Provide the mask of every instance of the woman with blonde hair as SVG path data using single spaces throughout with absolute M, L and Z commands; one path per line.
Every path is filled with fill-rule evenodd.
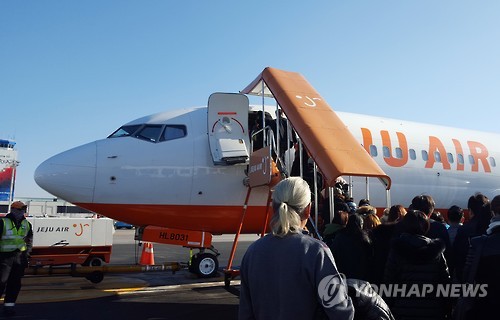
M 365 216 L 371 214 L 375 214 L 377 213 L 376 208 L 370 205 L 359 206 L 356 212 L 358 214 L 362 216 Z
M 376 214 L 377 213 L 376 208 L 370 205 L 364 205 L 366 206 L 359 207 L 357 211 L 357 215 L 358 213 L 363 219 L 363 229 L 367 231 L 367 232 L 373 229 L 382 223 Z
M 371 214 L 364 216 L 363 222 L 363 229 L 368 232 L 369 232 L 381 224 L 381 222 L 377 215 L 375 214 Z
M 273 216 L 270 222 L 271 232 L 253 243 L 247 250 L 242 260 L 240 272 L 241 280 L 239 314 L 239 319 L 314 319 L 322 314 L 328 318 L 353 319 L 354 311 L 351 300 L 347 294 L 346 284 L 337 270 L 331 251 L 323 242 L 313 238 L 303 230 L 310 215 L 311 194 L 308 183 L 300 177 L 290 177 L 279 182 L 275 187 L 272 198 Z

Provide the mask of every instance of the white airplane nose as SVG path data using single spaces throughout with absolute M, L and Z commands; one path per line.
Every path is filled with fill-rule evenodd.
M 36 170 L 34 176 L 35 181 L 41 188 L 55 196 L 73 203 L 92 202 L 95 184 L 96 162 L 96 143 L 92 142 L 69 150 L 56 155 L 48 159 L 39 165 Z

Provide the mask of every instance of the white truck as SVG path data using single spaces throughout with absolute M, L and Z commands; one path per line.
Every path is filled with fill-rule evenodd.
M 108 218 L 98 218 L 94 217 L 88 218 L 56 217 L 36 217 L 30 216 L 26 218 L 31 222 L 33 229 L 33 247 L 31 255 L 30 265 L 34 266 L 57 265 L 76 264 L 86 266 L 100 266 L 104 262 L 109 263 L 112 250 L 113 237 L 114 231 L 113 220 Z

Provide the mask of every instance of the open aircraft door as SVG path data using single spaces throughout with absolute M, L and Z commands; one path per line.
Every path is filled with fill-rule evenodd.
M 229 165 L 242 164 L 247 165 L 249 162 L 249 149 L 250 143 L 248 129 L 248 118 L 249 104 L 248 97 L 242 94 L 226 93 L 214 93 L 209 97 L 208 104 L 208 131 L 210 150 L 215 165 Z

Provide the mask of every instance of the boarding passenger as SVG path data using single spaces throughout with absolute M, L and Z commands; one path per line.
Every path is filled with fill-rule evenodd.
M 280 146 L 279 147 L 279 156 L 282 160 L 285 153 L 289 148 L 293 147 L 297 140 L 293 131 L 290 132 L 290 136 L 288 133 L 288 120 L 284 117 L 281 109 L 278 109 L 276 112 L 277 119 L 272 121 L 270 124 L 275 136 L 276 145 Z M 279 125 L 279 130 L 277 127 L 277 122 Z M 291 129 L 291 123 L 290 126 Z
M 380 218 L 380 222 L 383 224 L 387 223 L 388 221 L 388 217 L 390 209 L 391 208 L 384 208 L 382 215 Z
M 370 205 L 370 201 L 367 199 L 361 199 L 359 202 L 358 207 L 360 207 L 368 205 L 368 206 Z
M 477 193 L 469 198 L 467 206 L 468 206 L 470 220 L 464 223 L 457 231 L 453 247 L 453 253 L 455 261 L 455 275 L 458 282 L 463 282 L 463 270 L 467 256 L 467 252 L 470 246 L 470 240 L 471 238 L 485 234 L 491 218 L 492 218 L 491 207 L 489 200 L 486 196 L 481 193 Z
M 350 212 L 348 213 L 352 214 L 355 214 L 357 210 L 357 206 L 355 202 L 354 202 L 352 198 L 348 198 L 350 199 L 347 199 L 346 204 L 348 205 Z
M 373 229 L 381 224 L 380 220 L 376 214 L 377 213 L 374 213 L 370 214 L 363 216 L 363 222 L 364 220 L 363 227 L 366 232 L 367 232 L 371 233 Z
M 496 195 L 491 202 L 491 208 L 494 215 L 486 231 L 486 235 L 475 237 L 471 239 L 471 246 L 469 250 L 464 269 L 464 280 L 467 284 L 483 286 L 485 292 L 478 294 L 478 296 L 472 299 L 464 298 L 459 299 L 455 311 L 455 319 L 490 319 L 499 312 L 497 304 L 500 300 L 500 278 L 499 274 L 500 264 L 500 195 Z
M 0 228 L 0 296 L 5 293 L 3 311 L 5 316 L 15 316 L 15 304 L 22 286 L 21 280 L 24 275 L 24 269 L 28 266 L 29 256 L 32 246 L 33 235 L 31 223 L 25 217 L 27 207 L 22 201 L 16 201 L 11 204 L 11 212 L 1 219 Z
M 325 228 L 323 232 L 323 240 L 327 245 L 331 245 L 331 243 L 338 233 L 341 230 L 345 227 L 348 221 L 349 215 L 349 211 L 348 207 L 345 203 L 337 200 L 334 204 L 334 212 L 333 219 L 331 223 L 325 225 Z M 329 206 L 324 207 L 324 215 L 329 214 Z
M 391 247 L 392 241 L 400 235 L 400 229 L 399 224 L 401 220 L 389 222 L 381 224 L 373 229 L 369 234 L 372 243 L 373 257 L 370 269 L 370 282 L 374 284 L 379 284 L 383 283 L 383 278 L 385 267 Z
M 371 232 L 372 229 L 381 224 L 380 220 L 377 215 L 377 211 L 376 208 L 370 205 L 365 205 L 359 207 L 356 212 L 359 215 L 363 218 L 364 224 L 363 222 L 363 227 L 366 232 Z
M 447 231 L 449 236 L 451 245 L 453 246 L 457 231 L 458 231 L 459 227 L 463 225 L 464 217 L 463 209 L 456 205 L 452 205 L 448 210 L 447 216 L 448 218 L 448 223 L 449 227 Z
M 339 231 L 337 235 L 329 246 L 336 261 L 339 272 L 345 274 L 346 278 L 353 278 L 368 281 L 369 268 L 371 268 L 372 250 L 370 238 L 363 228 L 363 218 L 357 214 L 350 214 L 346 227 Z
M 369 234 L 371 239 L 373 254 L 372 264 L 370 270 L 371 274 L 370 277 L 370 281 L 375 284 L 379 284 L 383 282 L 383 275 L 386 263 L 390 250 L 392 240 L 399 236 L 398 226 L 397 225 L 408 211 L 402 205 L 398 204 L 399 205 L 394 205 L 387 209 L 388 213 L 386 222 L 379 225 L 371 230 Z
M 263 114 L 262 110 L 257 112 L 257 116 L 254 121 L 254 122 L 250 127 L 250 138 L 252 142 L 253 147 L 253 151 L 255 151 L 261 149 L 264 145 L 263 136 L 264 138 L 264 132 L 262 131 L 258 131 L 264 127 L 262 127 L 263 121 Z
M 260 130 L 264 128 L 271 127 L 273 121 L 269 113 L 258 110 L 256 116 L 253 122 L 250 126 L 250 139 L 252 142 L 253 147 L 253 151 L 258 150 L 265 146 L 270 144 L 270 141 L 268 141 L 267 136 L 263 136 L 266 134 L 266 130 Z M 264 139 L 267 142 L 264 146 Z M 263 126 L 263 120 L 264 122 L 264 127 Z
M 355 311 L 355 315 L 354 320 L 393 320 L 395 319 L 389 307 L 383 299 L 371 285 L 369 282 L 359 279 L 349 278 L 345 281 L 347 282 L 349 296 L 351 297 Z
M 384 283 L 392 285 L 393 290 L 390 290 L 388 298 L 384 297 L 392 311 L 396 319 L 445 319 L 451 314 L 451 304 L 448 298 L 439 296 L 436 290 L 438 285 L 450 285 L 450 279 L 446 262 L 444 257 L 445 245 L 441 238 L 431 239 L 425 236 L 430 228 L 430 221 L 423 212 L 416 210 L 410 210 L 403 218 L 399 224 L 402 232 L 398 238 L 394 239 L 384 273 Z M 425 286 L 435 289 L 433 291 L 424 290 Z
M 393 222 L 397 222 L 401 220 L 407 212 L 403 205 L 397 204 L 399 205 L 394 205 L 390 207 L 388 215 L 387 222 L 391 223 Z
M 359 206 L 356 212 L 358 214 L 362 217 L 364 218 L 366 216 L 372 214 L 376 214 L 376 208 L 370 205 L 361 205 L 363 206 Z
M 433 211 L 430 216 L 430 220 L 431 219 L 440 223 L 444 225 L 448 230 L 449 226 L 445 220 L 442 214 L 438 211 Z
M 433 198 L 429 195 L 420 195 L 413 198 L 410 206 L 414 210 L 418 210 L 422 212 L 426 215 L 429 220 L 430 224 L 429 230 L 426 236 L 432 239 L 438 238 L 442 240 L 445 244 L 445 257 L 449 266 L 454 266 L 452 249 L 446 227 L 443 223 L 432 219 L 431 216 L 434 211 L 435 207 L 435 203 Z
M 301 177 L 292 177 L 280 181 L 275 187 L 272 198 L 273 214 L 270 222 L 271 233 L 257 240 L 247 249 L 241 264 L 241 283 L 239 313 L 239 319 L 317 319 L 320 315 L 330 319 L 353 319 L 354 313 L 351 299 L 348 297 L 346 284 L 337 271 L 334 259 L 329 248 L 322 242 L 303 232 L 304 227 L 310 215 L 311 192 L 307 183 Z
M 302 148 L 302 177 L 309 185 L 312 191 L 314 188 L 314 169 L 313 165 L 314 161 L 313 160 L 304 146 Z M 297 144 L 295 144 L 295 154 L 294 158 L 290 172 L 290 176 L 301 176 L 300 150 L 300 146 Z M 318 187 L 321 186 L 321 182 L 318 179 Z

